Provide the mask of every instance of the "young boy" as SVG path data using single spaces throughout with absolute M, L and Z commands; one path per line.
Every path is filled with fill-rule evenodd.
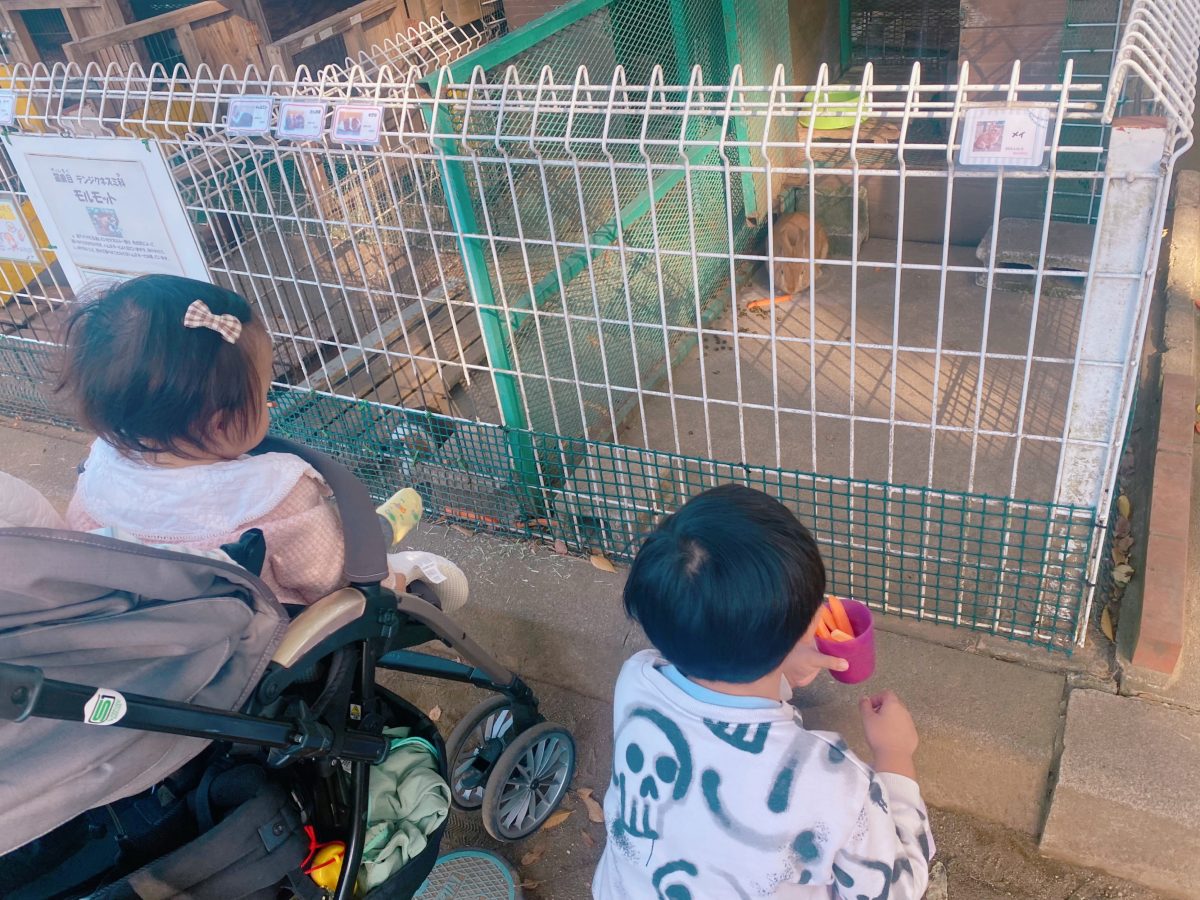
M 659 650 L 638 653 L 625 663 L 615 687 L 613 777 L 604 801 L 609 837 L 592 885 L 596 899 L 653 898 L 669 900 L 728 900 L 764 897 L 917 900 L 925 890 L 933 844 L 912 763 L 918 739 L 910 714 L 891 692 L 862 700 L 860 710 L 876 768 L 861 763 L 838 735 L 808 731 L 786 699 L 826 668 L 844 668 L 844 662 L 818 653 L 813 637 L 815 615 L 824 599 L 825 570 L 813 537 L 783 505 L 756 490 L 727 484 L 698 495 L 662 523 L 640 548 L 625 586 L 624 606 Z

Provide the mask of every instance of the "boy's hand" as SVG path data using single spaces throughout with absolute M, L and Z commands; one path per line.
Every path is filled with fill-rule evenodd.
M 792 689 L 808 686 L 823 670 L 844 671 L 850 666 L 846 660 L 823 654 L 812 644 L 801 640 L 784 661 L 783 674 Z
M 912 759 L 918 745 L 918 735 L 909 711 L 892 691 L 885 691 L 877 695 L 862 698 L 859 705 L 867 742 L 874 754 L 876 771 L 903 775 L 915 779 L 915 767 Z

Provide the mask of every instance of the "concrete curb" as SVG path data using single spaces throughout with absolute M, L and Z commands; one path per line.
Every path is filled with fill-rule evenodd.
M 1200 715 L 1148 701 L 1079 689 L 1070 696 L 1058 781 L 1041 843 L 1041 851 L 1052 858 L 1099 869 L 1136 881 L 1172 897 L 1196 899 L 1200 880 L 1200 811 L 1192 801 L 1200 790 L 1200 746 L 1193 736 L 1200 731 Z
M 1197 384 L 1195 372 L 1195 299 L 1200 298 L 1200 172 L 1185 171 L 1178 174 L 1166 290 L 1167 305 L 1162 356 L 1161 410 L 1158 427 L 1140 619 L 1129 660 L 1136 667 L 1170 677 L 1175 671 L 1183 651 L 1187 602 L 1192 587 L 1188 562 L 1189 530 L 1192 508 L 1192 472 Z

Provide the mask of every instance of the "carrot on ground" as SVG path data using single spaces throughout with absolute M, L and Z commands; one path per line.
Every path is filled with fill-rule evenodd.
M 470 511 L 471 510 L 453 508 L 448 506 L 444 508 L 445 515 L 454 518 L 458 518 L 490 525 L 501 525 L 500 520 L 495 517 Z
M 747 305 L 747 310 L 759 310 L 768 308 L 772 305 L 784 303 L 792 300 L 792 295 L 776 295 L 751 301 Z
M 829 607 L 835 620 L 836 627 L 849 635 L 854 636 L 854 630 L 844 606 L 839 598 L 831 596 L 826 600 Z

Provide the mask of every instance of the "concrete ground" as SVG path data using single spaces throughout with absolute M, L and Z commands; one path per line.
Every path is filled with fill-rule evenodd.
M 1039 855 L 1037 842 L 1063 736 L 1068 696 L 1077 731 L 1094 723 L 1080 712 L 1094 696 L 1132 705 L 1145 702 L 1117 696 L 1113 671 L 1102 654 L 1064 660 L 961 632 L 884 620 L 879 647 L 880 665 L 870 689 L 892 687 L 909 703 L 923 738 L 918 761 L 924 793 L 932 806 L 939 867 L 931 897 L 991 900 L 1006 897 L 1033 900 L 1148 900 L 1160 896 L 1190 896 L 1177 888 L 1163 895 L 1095 871 L 1052 862 Z M 602 793 L 609 776 L 611 689 L 621 661 L 646 643 L 638 630 L 625 620 L 618 599 L 623 574 L 597 570 L 586 560 L 562 556 L 543 546 L 468 534 L 454 526 L 428 522 L 414 534 L 411 544 L 454 558 L 472 581 L 472 600 L 460 618 L 478 640 L 532 682 L 548 718 L 572 729 L 579 747 L 575 788 Z M 530 898 L 586 898 L 591 872 L 603 842 L 603 827 L 589 822 L 579 798 L 571 796 L 567 821 L 522 843 L 498 848 L 518 867 Z M 80 434 L 0 420 L 0 466 L 32 483 L 61 508 L 70 496 L 75 468 L 87 449 Z M 863 750 L 853 706 L 858 691 L 829 682 L 803 692 L 795 698 L 810 725 L 844 731 L 855 749 Z M 387 674 L 387 684 L 436 714 L 445 731 L 482 696 L 476 689 Z M 455 814 L 450 843 L 492 846 L 473 815 Z M 1095 833 L 1100 850 L 1107 835 L 1092 820 L 1074 824 L 1075 840 L 1089 850 Z M 1180 734 L 1174 745 L 1180 753 L 1200 744 L 1200 727 Z M 1139 740 L 1157 740 L 1153 715 L 1140 728 Z M 1091 745 L 1066 725 L 1067 746 Z M 1098 850 L 1087 857 L 1095 865 L 1106 864 Z M 1078 807 L 1096 817 L 1095 802 Z M 1129 782 L 1126 793 L 1137 793 L 1137 782 Z M 1130 757 L 1109 747 L 1112 757 Z
M 986 289 L 976 284 L 974 272 L 951 271 L 946 278 L 944 307 L 939 330 L 940 275 L 936 270 L 903 269 L 897 286 L 895 241 L 869 238 L 861 248 L 858 267 L 827 265 L 820 270 L 811 314 L 808 293 L 777 307 L 774 335 L 768 311 L 748 311 L 745 304 L 768 293 L 761 268 L 754 282 L 740 290 L 737 314 L 728 309 L 706 327 L 705 340 L 672 370 L 672 395 L 645 397 L 645 423 L 636 408 L 622 425 L 622 444 L 674 448 L 677 430 L 683 454 L 891 482 L 1045 500 L 1052 499 L 1071 378 L 1081 300 L 1046 295 L 1034 321 L 1030 295 L 994 289 L 987 316 Z M 904 243 L 904 265 L 940 264 L 941 244 Z M 970 431 L 1016 432 L 1024 393 L 1024 433 L 1055 439 L 1023 441 L 1018 461 L 1014 439 L 983 435 L 973 445 Z M 980 266 L 973 247 L 952 246 L 949 261 L 952 266 Z M 1035 327 L 1034 362 L 1026 386 L 1024 361 L 1031 325 Z M 889 412 L 902 424 L 889 445 Z M 810 333 L 818 340 L 815 358 L 810 359 Z M 851 423 L 830 413 L 874 420 Z M 927 470 L 932 450 L 935 464 L 932 483 Z M 931 421 L 939 426 L 931 448 Z M 1016 461 L 1016 491 L 1009 490 Z M 982 368 L 979 356 L 984 347 L 988 356 Z M 901 346 L 893 365 L 892 344 Z M 777 438 L 774 407 L 780 409 Z M 942 355 L 935 353 L 940 332 Z

